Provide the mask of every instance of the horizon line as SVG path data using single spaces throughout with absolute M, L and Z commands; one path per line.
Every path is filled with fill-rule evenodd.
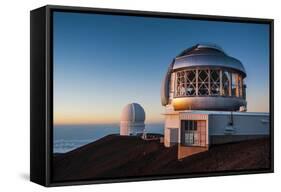
M 120 122 L 115 122 L 111 123 L 53 123 L 53 126 L 70 125 L 120 125 Z M 145 125 L 148 124 L 164 124 L 164 122 L 149 122 L 145 123 Z

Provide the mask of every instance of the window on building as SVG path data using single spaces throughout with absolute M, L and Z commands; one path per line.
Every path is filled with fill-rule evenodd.
M 236 73 L 232 73 L 232 83 L 231 90 L 232 96 L 237 97 L 243 97 L 243 80 L 242 76 Z
M 243 83 L 242 94 L 243 99 L 246 99 L 246 87 L 245 83 Z
M 232 73 L 232 77 L 231 90 L 231 95 L 233 96 L 237 96 L 238 97 L 239 96 L 238 91 L 238 77 L 237 73 Z
M 241 75 L 238 75 L 238 91 L 239 97 L 243 97 L 243 80 Z
M 193 120 L 185 120 L 184 123 L 184 130 L 187 131 L 196 131 L 197 129 L 197 121 Z
M 186 95 L 191 96 L 195 95 L 196 93 L 196 70 L 189 70 L 191 71 L 186 71 Z
M 210 70 L 210 83 L 211 95 L 219 95 L 220 93 L 220 70 Z
M 196 96 L 216 96 L 220 95 L 223 96 L 227 96 L 240 97 L 245 98 L 245 87 L 243 82 L 243 78 L 240 74 L 226 70 L 218 69 L 198 69 L 200 70 L 192 69 L 188 69 L 182 71 L 176 72 L 175 76 L 176 76 L 174 84 L 175 86 L 175 97 Z
M 177 85 L 176 94 L 178 96 L 183 96 L 187 95 L 185 93 L 186 86 L 185 75 L 185 71 L 181 71 L 177 73 L 177 83 L 176 81 Z
M 200 133 L 201 127 L 200 123 L 199 122 L 201 121 L 195 120 L 182 120 L 181 123 L 181 129 L 182 133 L 181 138 L 182 143 L 186 144 L 187 145 L 200 145 L 201 136 Z M 199 128 L 200 128 L 200 130 L 198 129 Z
M 203 95 L 201 96 L 209 95 L 209 77 L 208 70 L 198 70 L 198 95 Z
M 222 95 L 225 96 L 229 96 L 230 90 L 230 81 L 231 83 L 230 73 L 227 71 L 223 71 L 222 76 Z

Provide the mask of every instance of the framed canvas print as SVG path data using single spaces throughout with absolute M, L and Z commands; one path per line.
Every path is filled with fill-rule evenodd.
M 166 179 L 273 172 L 273 20 L 266 19 L 184 14 L 57 6 L 49 5 L 31 11 L 31 114 L 30 177 L 31 181 L 46 186 Z

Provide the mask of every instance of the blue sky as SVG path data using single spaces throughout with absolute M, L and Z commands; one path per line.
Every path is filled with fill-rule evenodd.
M 144 106 L 147 116 L 147 122 L 160 122 L 163 118 L 161 114 L 164 110 L 160 102 L 160 91 L 161 83 L 168 66 L 174 57 L 185 49 L 198 43 L 215 43 L 221 46 L 227 54 L 240 60 L 243 64 L 247 73 L 246 83 L 247 91 L 248 111 L 269 111 L 269 25 L 261 24 L 238 23 L 157 18 L 118 16 L 63 12 L 54 12 L 54 113 L 55 123 L 113 123 L 118 122 L 122 108 L 128 103 L 137 102 Z

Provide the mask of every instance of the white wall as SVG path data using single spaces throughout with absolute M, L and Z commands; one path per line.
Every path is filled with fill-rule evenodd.
M 174 143 L 179 142 L 180 137 L 180 133 L 179 129 L 180 125 L 179 117 L 178 113 L 177 115 L 170 115 L 166 114 L 165 117 L 165 121 L 164 138 L 164 143 L 166 147 L 170 147 L 171 146 L 171 142 Z M 175 129 L 177 129 L 178 135 L 175 135 Z M 172 133 L 174 134 L 171 134 Z
M 232 135 L 269 135 L 269 123 L 265 123 L 264 120 L 269 120 L 269 116 L 265 115 L 261 116 L 262 115 L 233 115 L 233 122 L 234 134 Z M 224 135 L 226 126 L 227 126 L 230 121 L 230 115 L 217 115 L 211 114 L 213 115 L 209 115 L 209 132 L 210 136 L 215 135 Z
M 275 75 L 276 73 L 275 85 L 281 84 L 281 75 L 276 74 L 281 72 L 280 43 L 281 38 L 280 9 L 280 4 L 278 0 L 257 0 L 253 1 L 237 0 L 205 0 L 197 1 L 175 0 L 166 1 L 148 0 L 78 0 L 27 0 L 23 1 L 9 0 L 1 0 L 0 20 L 1 26 L 0 34 L 1 62 L 0 78 L 1 92 L 0 96 L 1 116 L 1 132 L 0 147 L 1 151 L 0 166 L 0 179 L 1 183 L 0 188 L 1 191 L 34 191 L 38 192 L 43 191 L 90 191 L 101 192 L 110 191 L 135 192 L 147 190 L 152 191 L 175 191 L 184 189 L 188 186 L 188 191 L 225 191 L 227 188 L 227 192 L 248 191 L 262 192 L 269 191 L 275 191 L 281 188 L 280 180 L 281 162 L 281 140 L 278 138 L 281 134 L 280 130 L 281 124 L 281 99 L 281 93 L 280 86 L 276 86 L 275 95 L 276 128 L 275 133 L 276 138 L 275 143 L 276 148 L 275 153 L 275 169 L 277 173 L 273 174 L 265 174 L 221 177 L 203 178 L 180 180 L 169 180 L 149 182 L 142 182 L 115 184 L 78 186 L 47 189 L 32 183 L 28 182 L 29 166 L 29 10 L 33 9 L 46 4 L 56 4 L 84 6 L 147 10 L 156 11 L 181 12 L 203 14 L 210 14 L 236 16 L 275 18 L 275 55 Z

